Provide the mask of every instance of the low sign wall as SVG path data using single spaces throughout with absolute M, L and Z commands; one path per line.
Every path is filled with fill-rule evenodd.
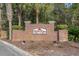
M 54 32 L 53 25 L 49 24 L 45 25 L 46 24 L 30 24 L 26 26 L 26 30 L 24 31 L 18 30 L 14 30 L 13 33 L 13 39 L 11 40 L 15 41 L 28 40 L 36 41 L 45 40 L 56 41 L 57 40 L 52 38 L 54 38 L 53 35 L 54 37 Z M 52 40 L 52 39 L 53 39 L 54 40 Z
M 58 37 L 59 37 L 59 41 L 67 41 L 68 38 L 68 31 L 67 30 L 59 30 L 59 34 L 57 33 L 57 31 L 54 31 L 54 25 L 53 24 L 47 24 L 45 25 L 45 24 L 27 24 L 27 26 L 25 27 L 25 30 L 23 31 L 22 30 L 13 30 L 13 36 L 12 36 L 12 41 L 23 41 L 23 40 L 42 41 L 44 40 L 44 41 L 57 41 L 58 40 Z M 59 36 L 58 36 L 59 35 Z

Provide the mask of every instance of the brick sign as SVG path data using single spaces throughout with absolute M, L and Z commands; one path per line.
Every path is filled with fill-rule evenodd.
M 54 24 L 55 23 L 51 24 L 25 24 L 25 30 L 13 30 L 12 41 L 24 41 L 22 40 L 27 41 L 27 40 L 30 41 L 37 41 L 35 42 L 40 41 L 58 41 L 63 42 L 68 40 L 68 31 L 67 30 L 63 30 L 55 31 L 54 28 L 55 30 Z
M 47 34 L 47 30 L 43 28 L 37 28 L 33 29 L 33 34 Z

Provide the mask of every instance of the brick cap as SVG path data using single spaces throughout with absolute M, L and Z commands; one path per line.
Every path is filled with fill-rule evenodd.
M 54 24 L 56 22 L 54 21 L 48 21 L 49 24 Z
M 30 21 L 24 21 L 25 24 L 30 24 L 32 22 Z

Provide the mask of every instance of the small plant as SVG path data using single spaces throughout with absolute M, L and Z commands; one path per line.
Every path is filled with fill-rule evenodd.
M 57 24 L 57 29 L 62 29 L 60 30 L 64 29 L 67 29 L 69 27 L 65 24 L 59 24 L 58 26 Z

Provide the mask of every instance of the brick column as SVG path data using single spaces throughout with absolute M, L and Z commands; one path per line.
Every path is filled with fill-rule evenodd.
M 31 24 L 31 21 L 25 21 L 25 31 L 27 28 L 28 24 Z
M 54 27 L 55 21 L 48 21 L 48 23 L 53 25 L 52 29 L 53 27 L 53 31 L 54 31 Z
M 59 30 L 59 41 L 62 42 L 68 41 L 68 30 Z

